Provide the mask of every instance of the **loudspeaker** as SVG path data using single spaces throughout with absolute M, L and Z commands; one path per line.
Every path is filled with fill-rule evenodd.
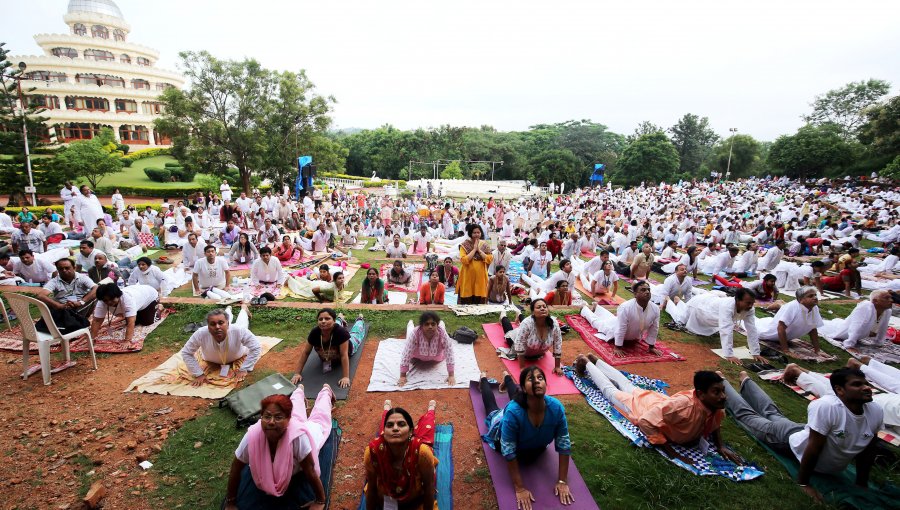
M 311 178 L 316 177 L 317 168 L 315 164 L 310 164 L 302 167 L 302 177 L 307 178 Z

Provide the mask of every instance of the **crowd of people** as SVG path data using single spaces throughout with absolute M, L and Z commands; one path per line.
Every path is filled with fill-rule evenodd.
M 295 197 L 272 191 L 235 196 L 226 180 L 219 190 L 137 210 L 116 193 L 108 213 L 88 186 L 66 184 L 61 193 L 65 210 L 0 214 L 0 233 L 11 237 L 0 251 L 1 283 L 36 287 L 62 332 L 90 326 L 93 335 L 120 318 L 129 347 L 136 328 L 158 321 L 161 299 L 183 282 L 197 295 L 225 304 L 241 303 L 236 318 L 230 307 L 213 309 L 180 351 L 192 385 L 203 386 L 213 370 L 240 382 L 252 371 L 261 354 L 260 342 L 250 330 L 250 296 L 235 292 L 237 273 L 249 275 L 249 285 L 285 288 L 291 295 L 324 304 L 300 352 L 291 382 L 300 385 L 293 395 L 264 398 L 260 421 L 249 429 L 235 452 L 224 508 L 252 508 L 300 499 L 322 509 L 326 498 L 317 457 L 331 429 L 333 389 L 325 385 L 307 415 L 302 372 L 311 355 L 320 359 L 324 370 L 340 370 L 339 388 L 351 386 L 350 360 L 358 351 L 368 328 L 361 315 L 351 324 L 332 307 L 357 295 L 361 304 L 387 304 L 391 287 L 406 287 L 417 305 L 487 305 L 524 303 L 514 322 L 500 315 L 509 354 L 519 362 L 519 377 L 503 372 L 501 386 L 511 403 L 498 407 L 486 372 L 479 380 L 487 426 L 484 442 L 507 460 L 519 508 L 531 508 L 533 487 L 524 487 L 517 465 L 535 460 L 552 441 L 560 461 L 554 493 L 565 506 L 574 503 L 566 482 L 571 445 L 564 405 L 547 394 L 547 375 L 532 363 L 546 356 L 553 357 L 553 375 L 562 375 L 562 328 L 551 308 L 575 306 L 617 357 L 625 357 L 628 346 L 639 346 L 652 356 L 664 355 L 656 345 L 664 312 L 681 328 L 700 336 L 718 335 L 725 360 L 743 366 L 735 351 L 735 332 L 743 334 L 754 362 L 767 363 L 762 346 L 767 343 L 790 355 L 790 341 L 807 336 L 818 353 L 821 336 L 838 340 L 853 354 L 861 343 L 885 344 L 899 280 L 894 273 L 900 252 L 900 196 L 890 189 L 798 182 L 782 178 L 614 188 L 579 188 L 558 196 L 529 195 L 515 200 L 454 199 L 420 194 L 401 198 L 336 188 Z M 789 365 L 784 376 L 817 391 L 806 425 L 787 420 L 744 371 L 736 391 L 720 372 L 697 371 L 692 390 L 669 396 L 636 387 L 618 371 L 591 353 L 572 362 L 578 374 L 591 378 L 605 397 L 655 445 L 677 458 L 670 445 L 710 440 L 727 460 L 743 461 L 724 445 L 720 427 L 726 408 L 759 440 L 797 458 L 801 488 L 816 497 L 808 482 L 813 472 L 839 472 L 856 459 L 858 484 L 867 484 L 876 432 L 886 425 L 897 426 L 896 407 L 885 413 L 886 400 L 873 399 L 866 377 L 879 377 L 896 389 L 897 370 L 867 359 L 833 372 L 826 382 L 796 365 Z M 367 508 L 431 508 L 435 506 L 434 401 L 415 424 L 409 412 L 386 401 L 377 436 L 364 450 Z M 408 325 L 397 386 L 405 386 L 410 369 L 419 363 L 445 363 L 448 386 L 455 386 L 454 344 L 438 314 L 430 308 Z M 390 268 L 368 267 L 357 289 L 350 287 L 339 260 L 351 260 L 366 238 L 375 238 L 371 248 Z M 833 296 L 855 300 L 849 316 L 822 320 L 818 300 Z M 180 255 L 180 262 L 165 272 L 146 252 L 164 248 Z M 292 275 L 289 266 L 308 259 L 317 260 L 316 270 Z M 828 432 L 840 429 L 848 435 L 838 441 Z M 698 287 L 697 281 L 713 283 L 715 291 Z M 772 316 L 757 318 L 758 307 Z M 626 288 L 634 297 L 619 297 Z

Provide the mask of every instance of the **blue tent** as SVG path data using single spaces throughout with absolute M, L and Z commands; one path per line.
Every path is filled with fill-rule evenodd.
M 598 182 L 602 184 L 604 180 L 605 169 L 605 165 L 599 163 L 594 165 L 594 169 L 593 173 L 590 178 L 591 183 Z

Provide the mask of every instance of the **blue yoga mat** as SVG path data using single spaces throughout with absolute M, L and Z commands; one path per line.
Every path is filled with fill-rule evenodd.
M 452 445 L 453 427 L 452 423 L 436 425 L 435 436 L 434 452 L 439 462 L 437 469 L 437 501 L 439 510 L 453 510 L 452 484 L 454 473 L 452 451 Z M 365 492 L 363 491 L 358 510 L 366 510 L 366 501 Z

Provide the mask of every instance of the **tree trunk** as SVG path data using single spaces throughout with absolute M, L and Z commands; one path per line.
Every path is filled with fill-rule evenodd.
M 247 193 L 248 196 L 251 196 L 251 182 L 250 178 L 251 176 L 251 172 L 249 168 L 243 167 L 239 167 L 241 178 L 243 191 Z
M 30 203 L 23 191 L 14 191 L 10 193 L 8 202 L 7 206 L 16 207 L 26 206 Z M 35 204 L 31 204 L 32 208 Z

